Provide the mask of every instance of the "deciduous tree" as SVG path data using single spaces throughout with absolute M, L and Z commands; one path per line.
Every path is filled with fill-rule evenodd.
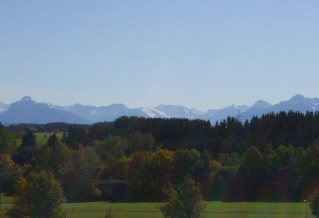
M 160 207 L 160 210 L 165 218 L 198 218 L 203 217 L 204 211 L 206 205 L 203 199 L 202 195 L 200 191 L 199 184 L 195 184 L 194 180 L 189 176 L 188 176 L 183 183 L 182 183 L 175 188 L 170 190 L 170 195 L 168 203 L 165 204 Z
M 47 217 L 65 217 L 65 213 L 62 209 L 61 205 L 65 200 L 60 182 L 54 178 L 53 173 L 42 171 L 44 172 L 38 173 L 31 172 L 26 179 L 21 178 L 16 185 L 16 193 L 14 197 L 14 204 L 11 208 L 6 211 L 8 216 L 17 218 L 24 217 L 44 218 Z

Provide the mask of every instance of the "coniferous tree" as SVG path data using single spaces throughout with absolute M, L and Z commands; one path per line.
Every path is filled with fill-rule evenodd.
M 30 131 L 26 131 L 28 132 L 24 134 L 21 145 L 18 151 L 18 154 L 15 159 L 15 162 L 19 164 L 19 165 L 23 165 L 31 162 L 31 160 L 34 155 L 38 149 L 38 146 L 36 140 L 36 136 Z

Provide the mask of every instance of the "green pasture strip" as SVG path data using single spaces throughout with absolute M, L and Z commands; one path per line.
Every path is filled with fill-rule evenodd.
M 229 213 L 225 213 L 223 214 L 205 214 L 205 218 L 305 218 L 305 214 L 243 214 Z M 307 218 L 316 218 L 310 214 L 309 212 Z
M 225 212 L 236 213 L 293 213 L 298 214 L 296 213 L 301 213 L 305 214 L 306 208 L 306 204 L 304 203 L 279 203 L 257 202 L 227 202 L 215 201 L 211 201 L 209 202 L 205 202 L 207 203 L 206 210 L 204 210 L 208 213 L 221 213 Z M 309 205 L 308 203 L 308 212 L 310 212 Z
M 44 146 L 46 144 L 49 137 L 50 136 L 54 133 L 45 133 L 41 132 L 39 133 L 35 133 L 36 137 L 37 144 L 40 146 Z M 56 136 L 60 139 L 62 139 L 63 135 L 63 132 L 59 132 L 61 133 L 56 133 Z
M 232 214 L 228 213 L 226 214 L 205 214 L 205 218 L 304 218 L 306 214 L 270 214 L 272 215 L 266 214 Z M 106 210 L 105 212 L 99 211 L 68 211 L 66 217 L 69 218 L 104 218 L 106 214 Z M 152 212 L 146 213 L 123 212 L 119 213 L 115 212 L 115 217 L 118 218 L 161 218 L 163 217 L 160 212 L 156 213 L 150 213 Z M 3 211 L 0 211 L 0 217 L 6 218 L 9 217 L 5 215 L 5 210 L 1 210 Z M 309 212 L 307 218 L 316 218 L 310 214 Z
M 163 203 L 149 203 L 145 202 L 133 203 L 114 203 L 100 202 L 98 203 L 91 203 L 69 204 L 63 204 L 63 208 L 67 211 L 67 218 L 84 217 L 105 217 L 107 211 L 111 208 L 113 214 L 118 218 L 124 217 L 141 218 L 146 218 L 150 217 L 155 218 L 159 218 L 163 217 L 158 207 Z
M 268 217 L 277 218 L 301 218 L 306 217 L 306 207 L 305 203 L 276 203 L 254 202 L 239 202 L 229 203 L 217 201 L 206 202 L 205 218 L 210 218 L 270 218 Z M 163 217 L 158 207 L 164 203 L 149 203 L 145 202 L 133 203 L 120 203 L 98 202 L 96 203 L 68 203 L 62 204 L 63 208 L 67 211 L 67 218 L 80 218 L 88 217 L 92 218 L 105 217 L 107 211 L 111 208 L 112 212 L 116 218 L 149 218 L 147 217 L 155 218 L 159 218 Z M 2 211 L 0 211 L 0 217 L 5 217 L 4 208 L 11 206 L 6 205 L 2 205 Z M 308 212 L 307 217 L 310 218 L 316 218 L 311 215 L 311 211 L 308 206 Z
M 287 217 L 298 218 L 305 217 L 306 207 L 305 203 L 276 203 L 254 202 L 239 202 L 229 203 L 217 201 L 206 202 L 205 217 L 219 217 L 224 218 L 233 217 L 244 218 L 264 217 L 289 218 Z M 148 217 L 156 218 L 158 217 L 163 217 L 158 208 L 162 203 L 146 203 L 142 202 L 138 203 L 91 203 L 69 204 L 62 205 L 67 212 L 67 217 L 85 217 L 89 215 L 91 217 L 101 217 L 105 216 L 106 212 L 111 208 L 116 217 L 137 217 Z M 308 211 L 307 218 L 313 218 L 311 212 L 308 206 Z
M 7 203 L 3 201 L 2 201 L 1 205 L 0 218 L 5 217 L 3 218 L 9 217 L 5 215 L 6 209 L 6 208 L 10 208 L 12 205 L 13 204 L 9 205 L 7 204 L 9 203 Z
M 6 193 L 1 193 L 1 203 L 4 204 L 12 204 L 13 202 L 13 196 L 7 196 Z
M 48 132 L 50 133 L 46 132 L 42 132 L 38 133 L 34 133 L 36 137 L 37 144 L 40 146 L 44 146 L 47 142 L 48 138 L 54 133 Z M 21 143 L 22 143 L 22 139 L 16 139 L 16 143 L 17 147 L 20 147 Z M 63 135 L 63 132 L 58 132 L 60 133 L 56 133 L 56 136 L 60 139 L 62 139 Z
M 291 217 L 300 218 L 306 216 L 306 203 L 279 203 L 257 202 L 230 202 L 212 201 L 210 202 L 206 202 L 207 204 L 205 211 L 206 213 L 206 217 L 217 217 L 226 218 L 230 217 L 247 218 L 245 217 L 251 218 L 264 217 L 287 218 Z M 315 218 L 311 215 L 311 211 L 308 203 L 307 214 L 307 218 Z
M 93 203 L 67 203 L 63 204 L 63 208 L 68 211 L 75 211 L 79 210 L 84 211 L 104 211 L 109 210 L 110 207 L 113 211 L 140 212 L 159 212 L 159 205 L 164 204 L 162 203 L 149 203 L 145 202 L 133 203 L 119 203 L 99 202 L 95 202 L 97 203 L 91 202 Z
M 112 214 L 114 214 L 116 218 L 159 218 L 163 218 L 162 214 L 159 212 L 124 212 L 126 211 L 119 212 L 117 211 Z M 81 213 L 74 211 L 68 211 L 66 217 L 69 218 L 88 218 L 86 217 L 95 218 L 104 218 L 106 214 L 106 211 L 81 211 Z

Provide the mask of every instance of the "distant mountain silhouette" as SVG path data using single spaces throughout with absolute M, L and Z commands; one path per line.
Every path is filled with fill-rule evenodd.
M 277 113 L 281 111 L 298 111 L 302 113 L 309 111 L 315 111 L 319 110 L 319 98 L 307 98 L 301 95 L 296 95 L 290 99 L 274 105 L 262 100 L 258 101 L 250 107 L 246 105 L 242 105 L 238 106 L 232 105 L 222 109 L 211 109 L 205 112 L 192 108 L 190 109 L 182 106 L 170 105 L 160 105 L 156 107 L 144 107 L 131 109 L 122 104 L 112 104 L 108 106 L 102 106 L 98 107 L 92 106 L 85 106 L 80 104 L 76 104 L 64 107 L 50 104 L 51 103 L 38 103 L 34 101 L 28 96 L 24 97 L 20 100 L 9 105 L 0 102 L 0 122 L 5 123 L 38 123 L 40 124 L 54 122 L 61 122 L 83 124 L 108 121 L 112 121 L 121 116 L 134 116 L 150 118 L 176 118 L 199 119 L 209 120 L 213 123 L 221 121 L 229 116 L 238 118 L 242 121 L 249 120 L 254 116 L 260 117 L 264 114 L 272 112 Z
M 37 103 L 30 98 L 32 97 L 26 96 L 21 99 L 21 100 L 14 103 L 4 112 L 0 114 L 0 121 L 3 123 L 35 123 L 42 124 L 54 122 L 65 122 L 70 123 L 87 124 L 91 122 L 65 110 L 57 110 L 49 107 L 47 104 Z

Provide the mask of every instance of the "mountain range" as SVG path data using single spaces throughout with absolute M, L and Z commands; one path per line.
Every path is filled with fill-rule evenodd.
M 301 95 L 295 95 L 290 99 L 273 105 L 263 100 L 258 101 L 250 107 L 246 105 L 235 106 L 234 104 L 222 109 L 211 109 L 206 112 L 201 111 L 193 108 L 191 109 L 181 106 L 171 105 L 160 105 L 156 107 L 144 107 L 131 109 L 122 104 L 112 104 L 108 106 L 100 106 L 100 107 L 75 104 L 68 106 L 59 106 L 48 103 L 42 103 L 36 102 L 28 96 L 23 97 L 21 100 L 10 104 L 0 103 L 0 122 L 4 124 L 30 123 L 45 124 L 45 123 L 60 122 L 80 124 L 90 124 L 98 122 L 112 121 L 121 116 L 134 116 L 150 118 L 176 118 L 199 119 L 209 120 L 213 123 L 225 119 L 229 116 L 236 117 L 242 121 L 249 120 L 254 116 L 260 117 L 264 114 L 272 112 L 277 113 L 281 111 L 298 111 L 302 113 L 309 111 L 313 112 L 319 110 L 319 98 L 308 98 Z

